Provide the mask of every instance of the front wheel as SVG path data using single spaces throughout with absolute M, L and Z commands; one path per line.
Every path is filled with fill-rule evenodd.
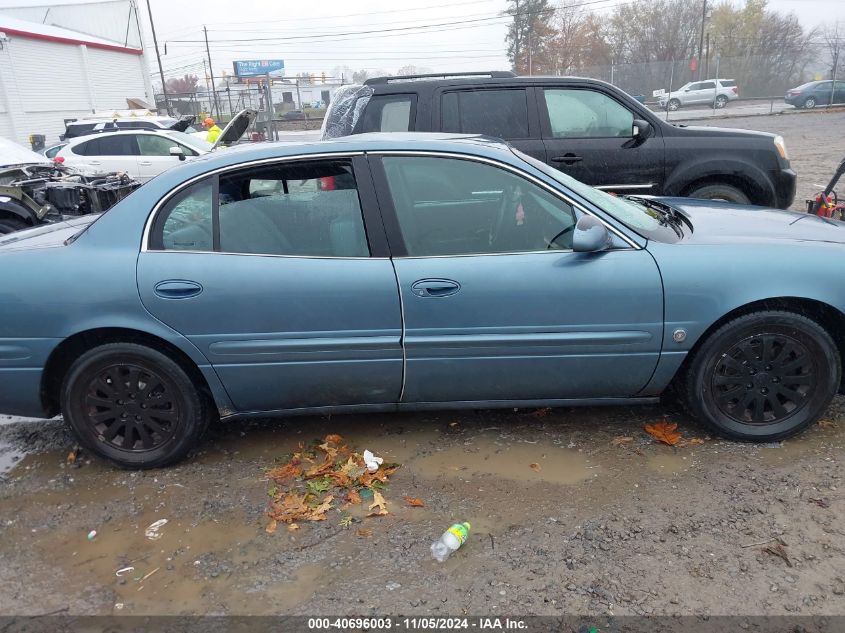
M 61 394 L 62 414 L 75 432 L 84 447 L 122 467 L 143 469 L 163 466 L 180 460 L 197 444 L 208 425 L 210 414 L 206 401 L 183 368 L 166 355 L 145 346 L 126 343 L 114 343 L 95 348 L 82 355 L 71 367 L 63 383 Z
M 751 202 L 747 195 L 735 186 L 723 183 L 711 183 L 698 186 L 686 193 L 686 197 L 695 198 L 717 200 L 732 202 L 740 204 L 750 204 Z
M 841 360 L 836 345 L 828 332 L 817 323 L 801 315 L 782 311 L 765 311 L 746 315 L 728 322 L 708 337 L 694 355 L 684 380 L 682 394 L 691 413 L 723 436 L 742 440 L 771 441 L 792 436 L 819 419 L 838 390 L 841 376 Z
M 679 109 L 681 105 L 680 101 L 677 99 L 670 99 L 667 105 L 669 111 L 675 111 Z

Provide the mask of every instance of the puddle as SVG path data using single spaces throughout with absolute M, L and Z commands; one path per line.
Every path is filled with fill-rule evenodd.
M 683 455 L 675 453 L 662 453 L 650 457 L 647 462 L 647 469 L 665 474 L 675 474 L 689 469 L 692 465 L 692 458 L 687 455 Z
M 597 467 L 581 454 L 573 450 L 546 444 L 498 444 L 493 439 L 480 438 L 467 445 L 453 446 L 425 456 L 411 460 L 409 467 L 420 476 L 428 478 L 441 476 L 465 479 L 488 477 L 497 477 L 519 482 L 539 482 L 563 484 L 573 484 L 594 476 Z
M 7 474 L 19 465 L 24 457 L 25 453 L 15 450 L 10 445 L 0 444 L 0 476 Z

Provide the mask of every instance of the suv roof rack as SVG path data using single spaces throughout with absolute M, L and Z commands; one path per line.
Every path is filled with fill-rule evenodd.
M 509 78 L 518 76 L 512 71 L 485 71 L 483 72 L 436 73 L 396 76 L 386 76 L 370 78 L 364 81 L 364 85 L 373 85 L 424 79 L 455 78 L 470 77 Z

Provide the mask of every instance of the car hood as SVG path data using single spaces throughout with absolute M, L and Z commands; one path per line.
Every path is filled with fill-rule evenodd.
M 45 156 L 32 151 L 14 142 L 4 138 L 0 138 L 0 168 L 25 165 L 37 165 L 44 164 L 49 165 L 53 162 Z
M 64 246 L 69 238 L 79 233 L 92 224 L 102 214 L 91 214 L 83 216 L 75 217 L 64 221 L 40 225 L 32 228 L 14 232 L 0 237 L 0 254 L 10 251 L 28 249 L 37 249 Z
M 661 201 L 681 211 L 692 222 L 693 230 L 685 229 L 684 243 L 717 244 L 771 242 L 814 242 L 845 243 L 845 223 L 824 218 L 809 214 L 749 205 L 740 205 L 724 202 L 683 198 L 660 198 Z

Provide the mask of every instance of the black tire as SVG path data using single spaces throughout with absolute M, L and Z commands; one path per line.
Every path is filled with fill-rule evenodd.
M 723 183 L 711 183 L 699 186 L 689 191 L 686 196 L 692 198 L 696 198 L 728 201 L 740 204 L 752 204 L 747 195 L 735 186 Z
M 30 225 L 24 221 L 17 218 L 0 218 L 0 235 L 3 235 L 15 232 L 29 227 Z
M 723 109 L 728 104 L 728 99 L 724 95 L 720 95 L 716 97 L 714 105 L 718 109 Z
M 127 343 L 114 343 L 100 346 L 85 353 L 74 362 L 64 379 L 61 391 L 61 407 L 64 418 L 75 431 L 83 447 L 123 468 L 142 469 L 161 467 L 181 460 L 198 443 L 208 426 L 212 408 L 187 373 L 168 356 L 145 346 Z
M 725 324 L 708 336 L 691 359 L 680 389 L 684 403 L 693 416 L 707 424 L 719 434 L 730 438 L 763 442 L 782 439 L 796 434 L 819 419 L 838 390 L 842 370 L 839 352 L 829 333 L 816 322 L 799 314 L 783 311 L 762 311 L 739 317 Z
M 681 106 L 681 102 L 678 99 L 674 98 L 669 100 L 667 106 L 669 111 L 674 111 L 678 110 Z
M 809 97 L 804 100 L 802 107 L 805 109 L 814 109 L 816 106 L 816 101 L 815 97 Z

